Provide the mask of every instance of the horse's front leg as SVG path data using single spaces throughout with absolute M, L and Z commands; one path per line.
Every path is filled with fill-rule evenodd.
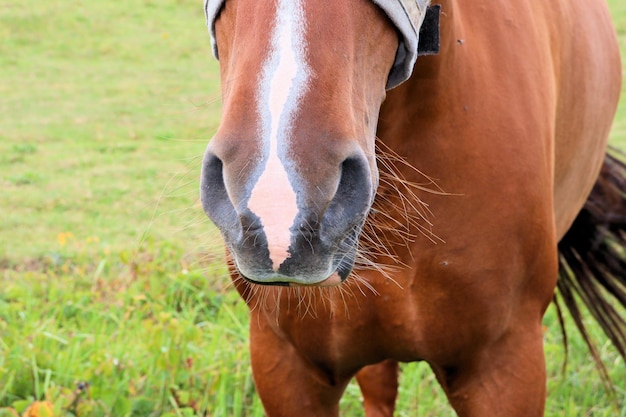
M 538 318 L 537 323 L 529 328 L 516 327 L 498 340 L 474 353 L 461 362 L 443 366 L 430 363 L 437 377 L 459 417 L 539 417 L 544 415 L 544 410 L 546 391 L 546 376 L 541 327 Z
M 366 417 L 392 417 L 394 411 L 398 388 L 398 363 L 393 360 L 386 360 L 382 362 L 364 367 L 357 373 L 356 377 L 364 399 L 365 413 Z
M 348 383 L 351 378 L 338 378 L 332 375 L 328 369 L 323 369 L 305 358 L 287 341 L 277 335 L 262 319 L 258 320 L 253 316 L 250 326 L 250 345 L 252 369 L 256 388 L 268 417 L 291 417 L 295 416 L 308 417 L 337 417 L 339 413 L 339 401 Z

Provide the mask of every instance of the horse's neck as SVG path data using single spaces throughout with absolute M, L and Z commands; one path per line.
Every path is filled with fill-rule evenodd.
M 418 136 L 418 129 L 422 123 L 436 123 L 446 106 L 450 106 L 448 88 L 452 80 L 447 79 L 454 70 L 453 66 L 458 49 L 463 47 L 464 41 L 462 34 L 462 29 L 455 13 L 454 0 L 432 1 L 442 6 L 440 22 L 440 52 L 436 55 L 425 55 L 418 58 L 411 78 L 393 90 L 388 91 L 386 99 L 382 106 L 378 125 L 377 136 L 388 148 L 392 149 L 402 156 L 410 155 L 413 146 L 410 142 L 412 138 L 407 138 L 407 134 Z M 411 176 L 411 169 L 407 167 L 398 167 L 403 174 Z
M 438 55 L 427 55 L 418 57 L 412 77 L 397 88 L 389 91 L 380 113 L 377 134 L 379 144 L 377 151 L 381 178 L 377 199 L 384 202 L 385 216 L 389 217 L 386 222 L 393 225 L 389 228 L 378 227 L 376 218 L 373 222 L 377 229 L 376 234 L 395 242 L 404 235 L 413 236 L 423 233 L 429 233 L 428 207 L 422 204 L 421 199 L 429 199 L 427 188 L 439 193 L 443 191 L 428 176 L 434 174 L 423 169 L 420 159 L 425 157 L 419 149 L 425 145 L 424 141 L 432 141 L 433 127 L 437 125 L 446 114 L 446 107 L 450 106 L 451 94 L 445 86 L 451 83 L 447 78 L 452 71 L 457 48 L 463 47 L 463 40 L 454 13 L 454 1 L 450 0 L 432 1 L 443 6 L 440 22 L 440 51 Z M 394 253 L 404 262 L 410 262 L 411 257 L 407 245 L 405 253 Z M 408 230 L 399 230 L 393 227 L 394 222 L 398 225 L 408 225 Z M 397 251 L 403 252 L 402 245 L 394 245 Z M 428 238 L 437 240 L 436 235 Z

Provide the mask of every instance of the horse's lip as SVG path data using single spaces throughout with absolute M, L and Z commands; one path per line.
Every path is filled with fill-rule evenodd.
M 312 284 L 305 284 L 289 282 L 289 286 L 292 287 L 332 287 L 340 285 L 343 281 L 337 272 L 334 272 L 331 276 L 319 282 Z
M 343 281 L 338 272 L 335 272 L 327 278 L 317 282 L 311 283 L 288 281 L 257 281 L 249 278 L 243 275 L 241 276 L 248 281 L 254 284 L 268 286 L 277 286 L 300 287 L 332 287 L 340 285 Z

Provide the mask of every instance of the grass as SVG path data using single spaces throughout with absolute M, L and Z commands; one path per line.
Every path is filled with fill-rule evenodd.
M 31 403 L 47 401 L 53 416 L 263 416 L 251 379 L 247 346 L 247 310 L 229 284 L 221 259 L 219 238 L 202 213 L 197 200 L 197 179 L 202 151 L 218 124 L 220 110 L 218 66 L 212 59 L 200 1 L 192 0 L 126 0 L 122 2 L 96 2 L 57 0 L 34 4 L 16 0 L 0 0 L 0 301 L 0 417 L 24 412 Z M 626 366 L 592 323 L 592 328 L 617 386 L 618 402 L 610 402 L 584 345 L 571 328 L 569 368 L 561 373 L 564 354 L 554 310 L 550 310 L 545 318 L 549 381 L 548 416 L 626 416 Z M 397 415 L 443 416 L 452 414 L 442 393 L 425 364 L 404 365 Z M 609 0 L 625 57 L 626 53 L 626 4 L 620 0 Z M 611 138 L 613 143 L 626 148 L 626 98 L 620 106 Z M 358 387 L 350 385 L 342 402 L 343 415 L 362 416 Z
M 77 239 L 97 238 L 101 246 L 119 250 L 137 242 L 149 225 L 162 193 L 171 198 L 161 199 L 157 215 L 161 216 L 150 233 L 159 238 L 169 238 L 181 225 L 179 215 L 170 211 L 194 205 L 196 191 L 175 181 L 179 175 L 186 182 L 193 180 L 204 147 L 219 121 L 218 74 L 216 63 L 211 59 L 201 7 L 194 1 L 154 1 L 128 0 L 123 3 L 52 1 L 33 6 L 23 2 L 3 0 L 0 6 L 0 115 L 0 182 L 1 190 L 0 257 L 10 262 L 20 262 L 25 258 L 35 258 L 54 250 L 58 235 L 70 233 Z

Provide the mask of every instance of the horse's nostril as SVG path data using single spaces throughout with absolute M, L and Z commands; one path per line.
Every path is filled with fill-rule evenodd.
M 204 157 L 201 178 L 201 190 L 200 195 L 203 208 L 208 217 L 222 230 L 231 230 L 234 232 L 237 228 L 237 216 L 233 205 L 229 197 L 224 180 L 223 169 L 223 164 L 220 158 L 213 153 L 207 152 Z
M 366 215 L 372 202 L 373 188 L 370 169 L 366 159 L 358 156 L 345 159 L 341 166 L 341 176 L 337 191 L 330 205 L 329 210 L 332 215 L 339 216 L 357 221 Z
M 214 211 L 215 203 L 221 201 L 221 195 L 226 193 L 223 177 L 223 162 L 216 156 L 207 152 L 203 162 L 201 177 L 201 201 L 204 209 L 210 217 L 212 217 L 210 213 Z
M 347 158 L 341 165 L 341 176 L 337 190 L 324 215 L 322 223 L 322 228 L 328 232 L 334 228 L 334 232 L 330 235 L 337 233 L 344 234 L 352 233 L 352 229 L 362 225 L 372 203 L 373 187 L 370 169 L 366 159 L 359 156 Z

